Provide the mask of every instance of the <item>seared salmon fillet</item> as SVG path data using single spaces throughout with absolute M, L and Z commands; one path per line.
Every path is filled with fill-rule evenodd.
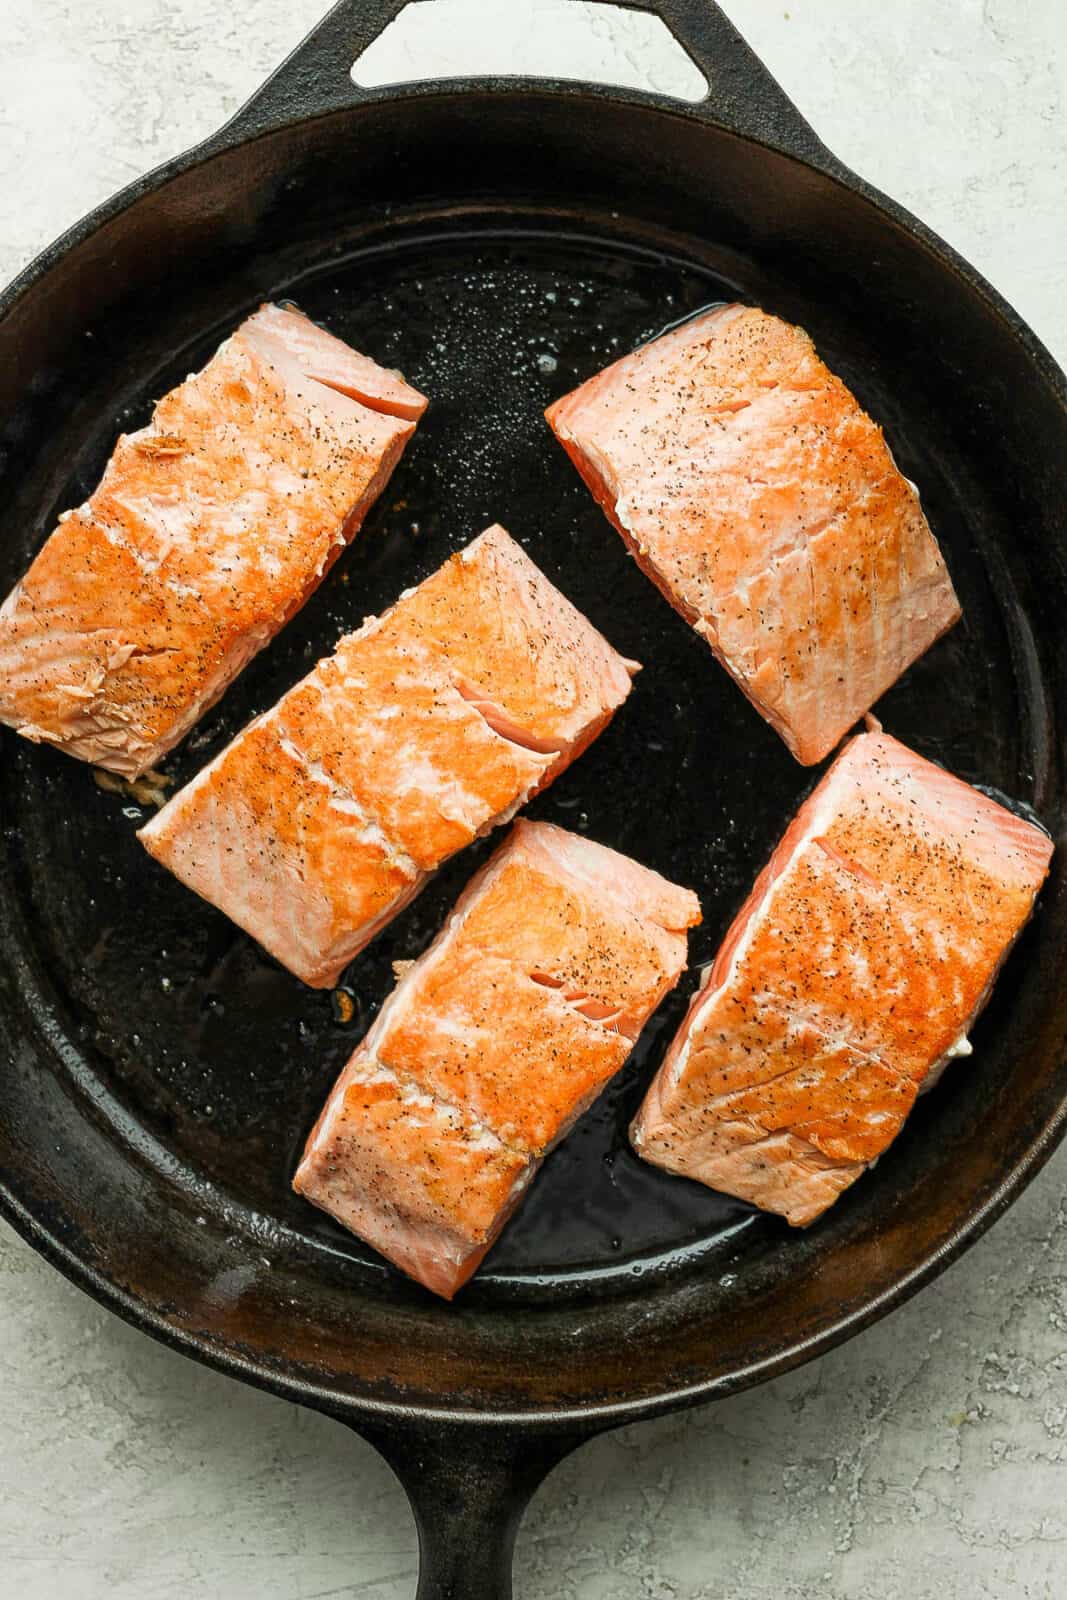
M 797 815 L 731 928 L 631 1128 L 634 1147 L 646 1160 L 806 1225 L 820 1215 L 892 1142 L 920 1093 L 952 1057 L 971 1054 L 966 1031 L 988 999 L 999 968 L 1030 915 L 1054 850 L 1048 835 L 877 730 L 852 740 Z
M 696 630 L 801 763 L 818 763 L 891 684 L 961 615 L 950 578 L 913 486 L 897 468 L 881 430 L 818 356 L 807 333 L 757 309 L 734 304 L 699 316 L 619 361 L 549 408 L 546 419 L 643 570 Z
M 158 813 L 139 835 L 148 850 L 193 890 L 220 908 L 309 985 L 331 986 L 348 963 L 407 902 L 445 859 L 515 813 L 533 792 L 545 786 L 599 733 L 629 693 L 635 664 L 626 662 L 556 589 L 501 527 L 490 528 L 384 614 L 341 640 L 335 652 L 245 730 Z
M 474 1272 L 528 1187 L 541 1162 L 624 1063 L 645 1022 L 677 981 L 686 963 L 688 929 L 701 920 L 697 897 L 613 850 L 548 824 L 521 821 L 464 891 L 434 943 L 405 973 L 340 1077 L 307 1143 L 293 1187 L 430 1289 L 449 1299 Z
M 128 777 L 143 773 L 178 743 L 247 663 L 303 604 L 357 529 L 390 475 L 427 402 L 415 390 L 290 308 L 266 304 L 238 328 L 203 368 L 159 401 L 148 427 L 119 439 L 99 486 L 84 505 L 64 514 L 31 567 L 0 609 L 0 719 L 23 735 Z

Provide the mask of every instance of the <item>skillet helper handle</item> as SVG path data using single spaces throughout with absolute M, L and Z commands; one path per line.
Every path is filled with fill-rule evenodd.
M 744 137 L 755 139 L 796 157 L 823 166 L 837 163 L 805 118 L 715 0 L 613 0 L 625 9 L 651 13 L 660 19 L 703 74 L 709 87 L 705 99 L 692 108 L 693 113 Z
M 356 1430 L 379 1450 L 400 1480 L 410 1500 L 418 1532 L 420 1565 L 416 1600 L 513 1600 L 512 1571 L 515 1538 L 530 1498 L 554 1467 L 583 1440 L 581 1436 L 481 1425 L 437 1424 L 415 1421 L 393 1425 L 355 1424 Z
M 658 16 L 702 73 L 709 86 L 706 98 L 695 104 L 677 103 L 684 112 L 832 171 L 840 167 L 797 108 L 714 0 L 612 0 L 613 5 Z M 208 143 L 209 148 L 225 149 L 259 133 L 395 94 L 397 90 L 365 88 L 354 83 L 349 70 L 405 7 L 408 0 L 340 0 L 241 109 Z M 492 28 L 494 4 L 486 0 L 486 28 Z M 568 85 L 579 92 L 589 85 Z
M 248 138 L 308 118 L 341 110 L 369 97 L 350 77 L 351 68 L 403 9 L 408 0 L 339 0 L 240 109 L 207 144 L 222 149 L 240 144 Z

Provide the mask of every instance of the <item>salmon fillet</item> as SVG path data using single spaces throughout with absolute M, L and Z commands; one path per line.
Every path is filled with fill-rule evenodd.
M 346 965 L 411 898 L 444 860 L 510 816 L 582 751 L 628 695 L 634 670 L 554 587 L 502 528 L 491 528 L 379 618 L 371 618 L 264 715 L 254 721 L 139 833 L 146 848 L 186 884 L 233 919 L 306 983 L 332 986 Z
M 802 764 L 819 762 L 890 685 L 961 615 L 951 581 L 912 484 L 899 473 L 881 430 L 818 357 L 807 333 L 757 309 L 731 305 L 702 315 L 617 362 L 547 410 L 550 425 L 641 567 L 694 628 Z
M 159 401 L 148 427 L 119 439 L 99 486 L 84 505 L 65 514 L 24 577 L 0 608 L 0 720 L 26 736 L 128 777 L 143 773 L 172 749 L 316 588 L 385 485 L 427 402 L 417 392 L 292 309 L 266 304 L 238 328 L 203 368 Z
M 687 930 L 701 920 L 697 897 L 620 854 L 548 824 L 522 821 L 465 890 L 436 940 L 400 981 L 340 1077 L 307 1143 L 293 1187 L 430 1289 L 449 1299 L 474 1272 L 528 1187 L 541 1162 L 624 1063 L 645 1022 L 677 981 L 686 963 Z
M 1046 834 L 880 732 L 871 731 L 850 742 L 795 818 L 728 934 L 632 1126 L 633 1147 L 648 1161 L 806 1225 L 820 1215 L 892 1143 L 916 1099 L 952 1057 L 971 1054 L 966 1032 L 988 998 L 998 970 L 1026 922 L 1048 870 L 1053 848 Z

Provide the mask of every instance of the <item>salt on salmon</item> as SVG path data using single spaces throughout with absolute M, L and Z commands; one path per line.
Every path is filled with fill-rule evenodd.
M 508 821 L 530 796 L 553 780 L 599 733 L 628 694 L 637 664 L 625 661 L 551 583 L 503 528 L 493 526 L 385 613 L 348 636 L 266 714 L 256 719 L 140 831 L 145 847 L 194 891 L 221 909 L 307 984 L 331 987 L 354 956 L 404 907 L 443 861 L 498 824 Z
M 734 304 L 701 315 L 620 360 L 548 408 L 548 422 L 641 567 L 708 644 L 751 701 L 804 765 L 820 761 L 915 659 L 956 622 L 961 612 L 944 562 L 914 487 L 899 471 L 881 430 L 818 356 L 806 332 L 762 311 Z
M 130 778 L 147 770 L 172 749 L 313 592 L 383 489 L 428 402 L 421 394 L 290 307 L 265 305 L 243 323 L 203 368 L 160 400 L 147 427 L 119 438 L 99 486 L 83 505 L 64 514 L 26 574 L 0 608 L 0 719 L 23 735 Z
M 697 897 L 623 855 L 549 824 L 521 821 L 461 896 L 435 942 L 405 973 L 335 1085 L 296 1170 L 294 1188 L 435 1293 L 450 1299 L 474 1272 L 522 1198 L 542 1161 L 623 1064 L 647 1019 L 677 982 L 686 962 L 687 930 L 701 920 Z
M 648 1161 L 806 1225 L 827 1209 L 892 1143 L 916 1100 L 951 1059 L 972 1053 L 966 1034 L 987 1000 L 1002 963 L 1029 918 L 1054 850 L 1047 834 L 879 731 L 869 731 L 850 742 L 796 816 L 729 932 L 631 1127 L 633 1147 Z

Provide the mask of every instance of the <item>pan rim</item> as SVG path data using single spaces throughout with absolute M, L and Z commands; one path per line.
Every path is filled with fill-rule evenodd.
M 920 218 L 827 152 L 825 163 L 789 151 L 774 142 L 734 131 L 700 106 L 689 106 L 662 95 L 574 80 L 474 77 L 447 81 L 427 80 L 364 91 L 351 106 L 283 121 L 238 138 L 231 137 L 243 118 L 243 110 L 205 139 L 125 185 L 71 225 L 33 257 L 0 292 L 0 329 L 19 301 L 67 255 L 143 199 L 199 167 L 301 128 L 371 113 L 379 107 L 417 99 L 465 100 L 480 96 L 499 102 L 509 98 L 540 97 L 550 101 L 595 97 L 597 101 L 697 125 L 738 143 L 754 146 L 808 171 L 871 206 L 977 293 L 1037 365 L 1062 407 L 1067 413 L 1067 372 L 1014 306 L 973 264 Z
M 482 1409 L 425 1404 L 417 1400 L 385 1400 L 279 1374 L 269 1366 L 173 1326 L 160 1311 L 92 1267 L 58 1239 L 8 1187 L 0 1181 L 0 1214 L 27 1244 L 80 1290 L 132 1327 L 177 1353 L 252 1386 L 351 1423 L 405 1420 L 501 1430 L 523 1426 L 551 1431 L 588 1427 L 590 1431 L 622 1425 L 740 1393 L 785 1374 L 830 1351 L 899 1308 L 951 1266 L 1001 1218 L 1025 1187 L 1038 1175 L 1067 1135 L 1067 1092 L 1058 1109 L 1030 1147 L 984 1202 L 905 1275 L 836 1319 L 819 1334 L 797 1340 L 775 1354 L 720 1377 L 709 1378 L 654 1394 L 581 1406 Z

